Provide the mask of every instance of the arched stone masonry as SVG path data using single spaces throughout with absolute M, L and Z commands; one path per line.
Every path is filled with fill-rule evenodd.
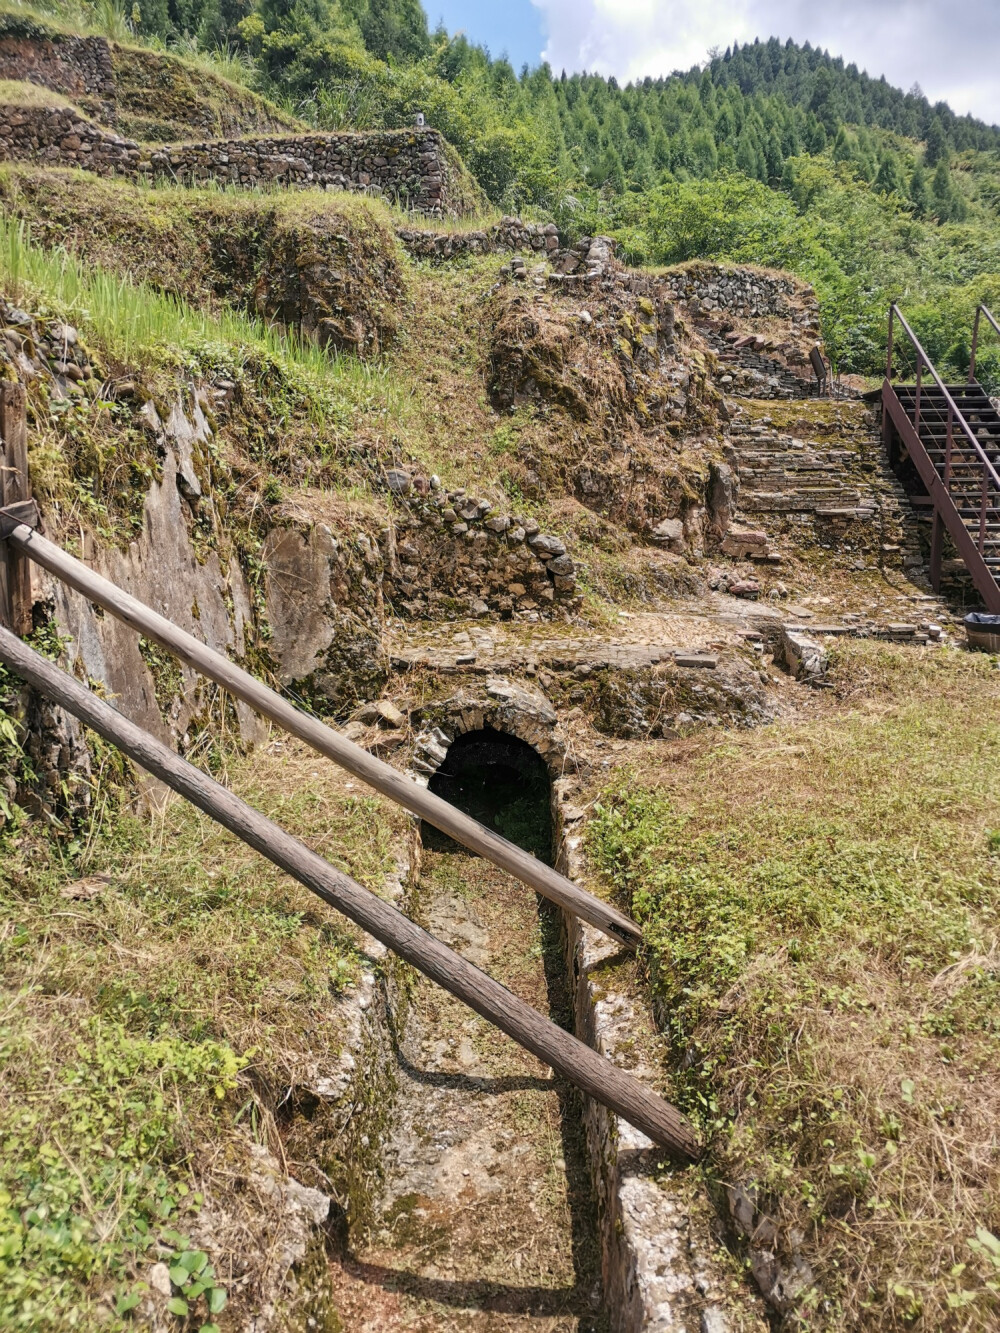
M 559 728 L 557 715 L 547 700 L 540 694 L 500 678 L 487 679 L 482 691 L 463 693 L 425 708 L 422 728 L 415 738 L 412 768 L 417 779 L 425 785 L 445 760 L 449 748 L 457 736 L 487 728 L 518 738 L 534 748 L 545 763 L 553 782 L 575 767 L 567 748 L 566 740 Z

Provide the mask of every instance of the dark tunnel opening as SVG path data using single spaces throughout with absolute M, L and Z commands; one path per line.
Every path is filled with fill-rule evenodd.
M 524 741 L 489 727 L 459 735 L 453 742 L 442 765 L 430 778 L 429 790 L 550 865 L 553 857 L 553 840 L 550 805 L 551 785 L 547 767 L 536 751 Z M 453 850 L 456 843 L 424 822 L 422 829 L 423 844 L 431 850 Z

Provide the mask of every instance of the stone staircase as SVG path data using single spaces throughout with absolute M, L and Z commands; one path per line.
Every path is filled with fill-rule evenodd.
M 849 565 L 868 568 L 874 555 L 877 562 L 916 571 L 924 565 L 919 536 L 905 492 L 884 455 L 874 415 L 859 404 L 836 405 L 840 418 L 826 439 L 804 439 L 776 428 L 767 417 L 755 420 L 748 414 L 739 414 L 730 426 L 729 445 L 740 482 L 736 521 L 765 530 L 772 556 L 814 546 L 842 552 Z

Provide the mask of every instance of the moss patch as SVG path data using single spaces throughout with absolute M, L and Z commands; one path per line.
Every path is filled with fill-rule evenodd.
M 117 43 L 110 48 L 116 87 L 116 127 L 126 136 L 150 143 L 207 137 L 221 138 L 304 129 L 302 123 L 256 93 L 238 86 L 211 70 L 166 53 Z

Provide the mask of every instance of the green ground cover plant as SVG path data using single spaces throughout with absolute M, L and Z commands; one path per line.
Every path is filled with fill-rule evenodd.
M 0 1325 L 14 1331 L 127 1328 L 153 1262 L 169 1265 L 179 1329 L 213 1329 L 229 1298 L 229 1277 L 191 1240 L 204 1208 L 234 1212 L 253 1230 L 253 1206 L 232 1191 L 254 1142 L 275 1149 L 277 1106 L 320 1060 L 335 1068 L 341 1039 L 336 998 L 354 986 L 361 960 L 358 931 L 191 808 L 177 802 L 150 816 L 127 813 L 108 756 L 97 766 L 90 823 L 53 839 L 16 811 L 0 831 L 0 1246 Z M 402 820 L 295 746 L 278 742 L 248 759 L 230 758 L 222 774 L 231 786 L 373 888 L 391 867 Z
M 671 1044 L 676 1096 L 701 1123 L 710 1143 L 710 1171 L 722 1185 L 744 1187 L 776 1232 L 786 1263 L 801 1252 L 811 1267 L 811 1286 L 796 1314 L 796 1327 L 827 1329 L 977 1328 L 993 1327 L 1000 1305 L 995 1268 L 998 1192 L 995 1108 L 1000 1048 L 999 864 L 993 833 L 1000 811 L 998 680 L 995 660 L 948 649 L 917 656 L 900 649 L 857 643 L 839 650 L 837 668 L 848 712 L 693 746 L 680 764 L 622 772 L 602 794 L 589 829 L 590 855 L 644 925 L 652 985 Z

